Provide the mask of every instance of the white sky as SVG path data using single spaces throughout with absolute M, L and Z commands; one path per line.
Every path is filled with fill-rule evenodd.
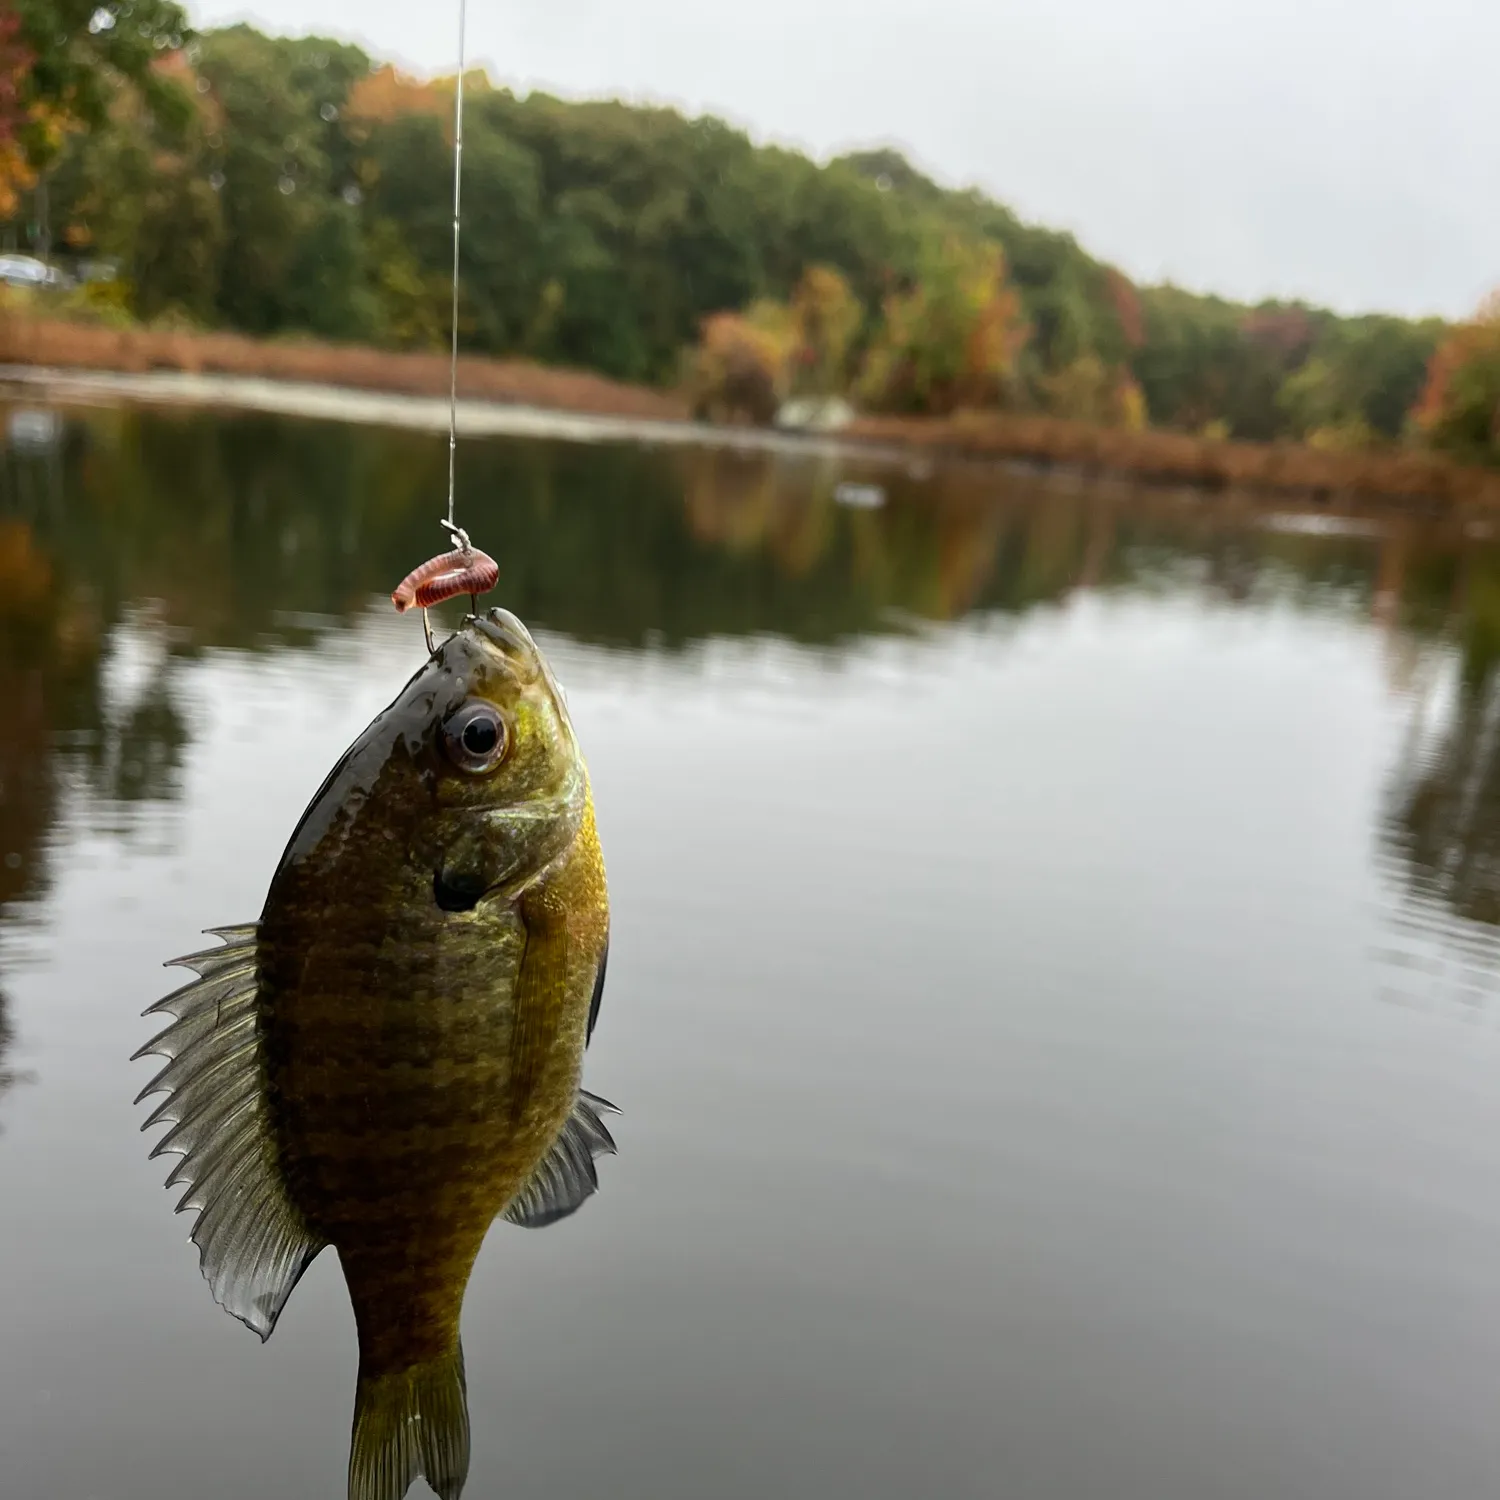
M 1238 297 L 1301 296 L 1342 309 L 1465 314 L 1500 280 L 1500 4 L 1493 0 L 926 0 L 751 0 L 469 0 L 469 55 L 499 82 L 566 95 L 648 99 L 726 116 L 762 140 L 780 140 L 824 157 L 854 146 L 893 143 L 941 182 L 976 183 L 1029 218 L 1074 231 L 1087 247 L 1143 281 L 1165 279 Z M 338 35 L 419 72 L 451 71 L 456 56 L 457 0 L 416 7 L 406 0 L 188 0 L 198 25 L 246 19 L 270 31 Z

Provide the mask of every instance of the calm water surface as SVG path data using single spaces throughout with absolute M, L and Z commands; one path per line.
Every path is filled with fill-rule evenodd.
M 1105 1497 L 1109 1500 L 1472 1500 L 1500 1488 L 1500 1044 L 1496 1008 L 1500 887 L 1500 555 L 1493 545 L 1411 526 L 1347 532 L 1192 499 L 1146 501 L 977 474 L 887 475 L 809 460 L 476 441 L 461 456 L 462 516 L 503 565 L 500 598 L 535 626 L 567 687 L 594 776 L 614 908 L 610 982 L 586 1082 L 624 1107 L 598 1198 L 545 1234 L 494 1229 L 465 1308 L 476 1497 Z M 71 412 L 57 444 L 23 420 L 0 455 L 0 1264 L 0 1494 L 84 1499 L 342 1497 L 356 1356 L 353 1323 L 334 1256 L 315 1262 L 266 1347 L 213 1305 L 131 1101 L 153 1066 L 126 1060 L 154 1028 L 139 1012 L 175 981 L 159 967 L 209 926 L 253 920 L 286 837 L 332 761 L 421 661 L 420 630 L 383 596 L 436 542 L 443 441 L 355 427 L 98 410 Z M 843 478 L 888 484 L 881 509 L 836 504 Z

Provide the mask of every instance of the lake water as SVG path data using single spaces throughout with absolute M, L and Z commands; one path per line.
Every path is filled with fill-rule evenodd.
M 460 450 L 460 515 L 503 569 L 497 598 L 533 625 L 566 685 L 594 779 L 614 910 L 609 986 L 585 1081 L 623 1107 L 597 1198 L 548 1232 L 492 1231 L 464 1307 L 477 1498 L 1015 1497 L 1019 1500 L 1473 1500 L 1500 1487 L 1500 942 L 1500 550 L 1450 527 L 1327 525 L 1211 496 L 1146 498 L 977 471 L 912 474 L 820 459 L 488 440 Z M 0 405 L 11 437 L 0 457 L 0 1035 L 0 1494 L 77 1500 L 342 1496 L 357 1351 L 337 1259 L 316 1261 L 265 1347 L 213 1304 L 132 1101 L 153 1066 L 126 1060 L 154 1028 L 139 1012 L 178 980 L 160 968 L 209 926 L 254 920 L 288 833 L 333 760 L 422 660 L 420 627 L 385 598 L 403 572 L 438 548 L 446 444 L 429 436 L 276 419 L 76 409 L 58 435 Z M 841 505 L 840 482 L 883 485 L 883 504 Z

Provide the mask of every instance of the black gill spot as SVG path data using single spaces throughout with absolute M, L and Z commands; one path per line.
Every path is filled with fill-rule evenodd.
M 440 870 L 435 873 L 433 886 L 435 900 L 440 909 L 447 912 L 463 912 L 472 910 L 484 894 L 486 888 L 482 880 L 476 876 L 460 873 L 449 875 Z

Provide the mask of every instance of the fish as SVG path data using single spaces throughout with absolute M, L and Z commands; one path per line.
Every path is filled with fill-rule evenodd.
M 609 948 L 608 893 L 588 774 L 560 684 L 525 626 L 505 609 L 467 617 L 335 764 L 291 835 L 255 924 L 209 929 L 219 945 L 175 961 L 198 976 L 149 1008 L 173 1020 L 135 1054 L 168 1059 L 136 1101 L 163 1094 L 141 1128 L 169 1127 L 151 1153 L 179 1155 L 166 1186 L 186 1185 L 177 1210 L 196 1214 L 191 1236 L 215 1301 L 266 1340 L 304 1270 L 327 1245 L 336 1248 L 355 1316 L 359 1358 L 348 1473 L 349 1500 L 399 1500 L 420 1475 L 442 1500 L 458 1500 L 470 1468 L 470 1426 L 459 1322 L 470 1271 L 493 1221 L 540 1228 L 573 1214 L 599 1186 L 595 1160 L 616 1150 L 605 1120 L 615 1106 L 581 1088 L 584 1055 L 599 1019 Z

